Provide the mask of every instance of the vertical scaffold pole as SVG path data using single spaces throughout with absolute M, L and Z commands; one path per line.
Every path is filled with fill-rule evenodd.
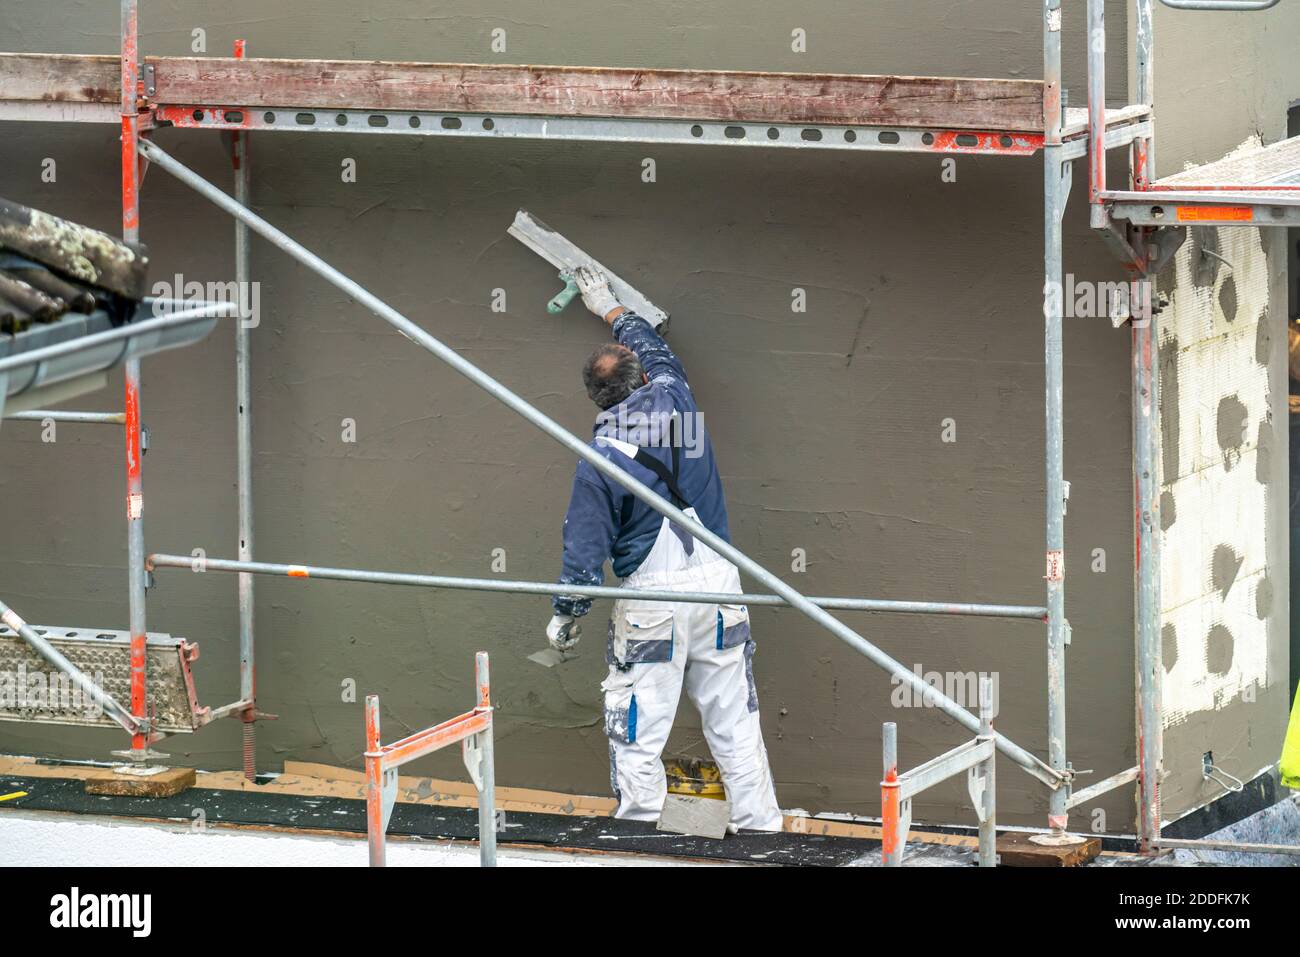
M 496 834 L 494 748 L 494 720 L 478 736 L 478 745 L 481 752 L 479 802 L 479 834 L 481 867 L 496 867 Z M 489 657 L 487 652 L 477 652 L 476 659 L 477 711 L 492 711 L 490 692 Z
M 366 773 L 367 827 L 370 867 L 385 867 L 385 825 L 383 807 L 383 792 L 384 778 L 379 707 L 379 698 L 375 695 L 367 695 L 366 700 L 365 720 L 366 738 L 365 769 Z
M 1162 813 L 1160 787 L 1163 760 L 1162 683 L 1163 668 L 1160 632 L 1160 570 L 1159 463 L 1157 456 L 1159 378 L 1156 366 L 1158 341 L 1154 311 L 1144 320 L 1136 315 L 1132 322 L 1132 381 L 1135 559 L 1135 654 L 1137 695 L 1136 718 L 1138 770 L 1136 798 L 1139 850 L 1154 853 L 1160 834 Z M 1151 0 L 1137 0 L 1136 62 L 1136 101 L 1149 105 L 1153 103 L 1153 29 Z M 1133 189 L 1144 189 L 1155 175 L 1154 139 L 1141 139 L 1134 142 L 1132 161 Z M 1154 277 L 1143 275 L 1143 282 L 1152 283 Z
M 983 780 L 982 804 L 979 826 L 979 839 L 978 862 L 980 867 L 995 867 L 997 863 L 996 842 L 996 783 L 995 778 L 996 748 L 980 766 L 978 770 Z M 979 741 L 992 741 L 993 695 L 992 678 L 983 674 L 980 679 L 980 727 Z
M 898 766 L 897 726 L 895 722 L 885 722 L 883 726 L 882 741 L 883 749 L 883 777 L 881 787 L 882 813 L 882 863 L 886 866 L 901 866 L 904 843 L 900 830 L 901 821 L 899 795 Z
M 1107 213 L 1100 203 L 1100 195 L 1106 188 L 1106 103 L 1105 99 L 1106 79 L 1105 63 L 1106 47 L 1105 0 L 1087 0 L 1088 112 L 1089 116 L 1088 157 L 1090 225 L 1095 228 L 1106 227 Z
M 242 307 L 235 324 L 237 495 L 238 519 L 238 553 L 240 561 L 253 561 L 253 523 L 250 334 L 255 317 L 243 314 Z M 254 576 L 242 572 L 238 577 L 240 673 L 240 699 L 249 702 L 242 716 L 244 776 L 251 781 L 256 778 L 256 675 L 254 637 Z M 250 205 L 251 171 L 249 156 L 249 134 L 245 131 L 234 131 L 232 146 L 236 201 L 246 207 Z M 246 224 L 235 219 L 235 267 L 237 294 L 242 305 L 256 300 L 250 294 L 250 232 Z M 245 54 L 245 40 L 235 40 L 234 57 L 242 59 Z
M 1045 133 L 1044 165 L 1045 269 L 1044 294 L 1045 334 L 1046 476 L 1046 579 L 1048 618 L 1047 660 L 1048 736 L 1049 765 L 1056 771 L 1066 773 L 1065 651 L 1068 627 L 1064 612 L 1064 523 L 1065 489 L 1063 475 L 1063 378 L 1062 217 L 1069 190 L 1072 165 L 1062 155 L 1061 0 L 1044 0 L 1044 111 Z M 1068 788 L 1062 787 L 1050 792 L 1048 823 L 1054 835 L 1061 836 L 1066 828 Z
M 127 493 L 128 593 L 130 644 L 130 707 L 132 715 L 141 719 L 146 718 L 146 577 L 143 526 L 142 440 L 140 362 L 132 357 L 124 363 L 124 396 Z M 135 243 L 139 238 L 139 159 L 137 154 L 139 57 L 138 48 L 138 10 L 136 0 L 121 0 L 121 128 L 122 228 L 124 241 Z M 146 733 L 132 735 L 131 757 L 140 762 L 147 757 L 149 739 Z
M 1132 319 L 1132 374 L 1135 553 L 1135 656 L 1138 699 L 1136 712 L 1138 768 L 1137 793 L 1139 842 L 1142 852 L 1153 852 L 1160 835 L 1160 776 L 1162 760 L 1161 683 L 1159 548 L 1159 492 L 1158 465 L 1154 449 L 1158 400 L 1158 374 L 1156 368 L 1156 317 Z
M 1153 46 L 1153 0 L 1136 0 L 1136 40 L 1135 73 L 1136 79 L 1135 102 L 1151 107 L 1154 101 Z M 1146 189 L 1154 177 L 1154 124 L 1150 136 L 1136 138 L 1133 144 L 1132 167 L 1133 180 L 1132 188 L 1137 190 Z

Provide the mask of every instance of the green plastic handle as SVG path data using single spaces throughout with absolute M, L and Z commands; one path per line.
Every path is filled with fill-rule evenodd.
M 547 305 L 547 313 L 556 314 L 561 313 L 580 292 L 573 278 L 562 277 L 566 282 L 565 288 L 550 300 Z

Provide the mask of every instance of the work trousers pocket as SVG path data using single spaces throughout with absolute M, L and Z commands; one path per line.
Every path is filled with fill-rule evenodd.
M 637 718 L 637 701 L 633 683 L 630 679 L 612 675 L 601 686 L 605 694 L 604 705 L 604 716 L 605 732 L 610 741 L 631 744 L 636 742 Z
M 719 605 L 716 630 L 716 650 L 723 650 L 739 646 L 750 640 L 751 634 L 749 614 L 746 606 L 734 604 Z
M 620 600 L 615 605 L 610 623 L 608 653 L 609 663 L 625 668 L 634 664 L 671 661 L 675 636 L 674 614 L 671 607 L 662 604 L 625 602 Z

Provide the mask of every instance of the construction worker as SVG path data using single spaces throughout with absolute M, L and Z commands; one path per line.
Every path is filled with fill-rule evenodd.
M 745 605 L 650 602 L 628 598 L 615 601 L 608 633 L 608 675 L 602 685 L 613 789 L 619 800 L 617 818 L 656 821 L 666 799 L 666 775 L 661 760 L 683 688 L 701 715 L 706 742 L 721 771 L 733 827 L 778 832 L 783 824 L 761 731 L 753 671 L 754 642 Z M 587 393 L 600 409 L 591 445 L 596 451 L 678 506 L 723 539 L 729 539 L 726 504 L 711 445 L 680 362 L 650 323 L 621 306 L 601 272 L 583 267 L 575 277 L 586 307 L 611 326 L 616 342 L 597 347 L 582 370 Z M 600 585 L 608 558 L 626 588 L 741 594 L 738 568 L 585 462 L 579 461 L 564 527 L 562 584 Z M 575 620 L 590 611 L 590 598 L 557 596 L 547 634 L 551 646 L 562 653 L 573 648 L 581 631 Z

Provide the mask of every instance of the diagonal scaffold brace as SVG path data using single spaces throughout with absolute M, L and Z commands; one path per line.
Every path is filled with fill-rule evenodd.
M 408 339 L 430 352 L 599 471 L 720 554 L 900 682 L 973 733 L 979 734 L 981 724 L 976 716 L 810 600 L 804 595 L 602 456 L 563 427 L 427 331 L 181 163 L 151 141 L 141 140 L 137 147 L 141 155 L 188 186 L 403 333 Z M 999 732 L 994 740 L 999 751 L 1054 792 L 1066 787 L 1068 775 L 1056 770 Z

